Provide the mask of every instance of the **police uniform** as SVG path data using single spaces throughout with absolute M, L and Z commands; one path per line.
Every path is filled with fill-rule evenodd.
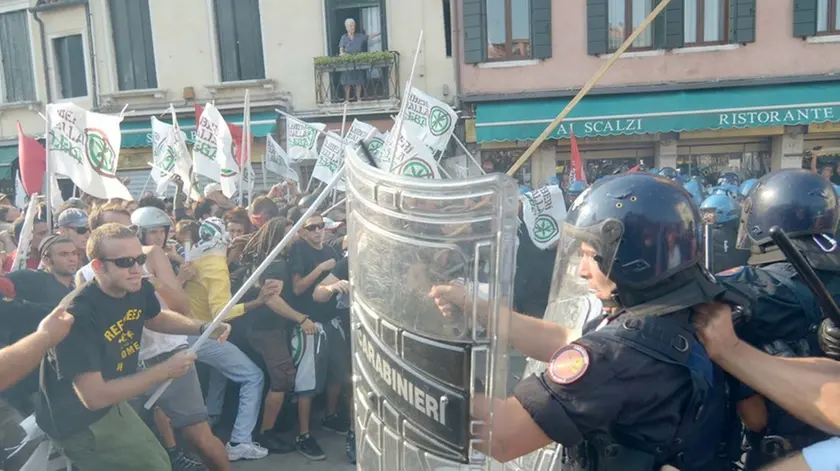
M 726 394 L 723 373 L 713 364 L 697 339 L 690 320 L 691 306 L 716 299 L 724 291 L 702 265 L 702 226 L 697 206 L 684 188 L 661 176 L 636 173 L 605 178 L 584 192 L 569 209 L 560 240 L 550 303 L 567 302 L 572 294 L 581 292 L 581 277 L 596 270 L 615 285 L 610 298 L 601 300 L 616 315 L 603 315 L 584 326 L 582 337 L 555 352 L 543 373 L 524 379 L 515 390 L 515 397 L 547 436 L 564 446 L 563 469 L 591 471 L 652 471 L 669 464 L 683 471 L 706 471 L 724 469 L 718 457 L 718 446 L 726 429 Z
M 824 316 L 813 294 L 769 236 L 769 227 L 778 226 L 790 235 L 795 246 L 804 254 L 828 289 L 836 298 L 840 293 L 840 261 L 833 238 L 838 224 L 837 196 L 830 183 L 806 170 L 789 170 L 766 175 L 747 193 L 740 221 L 738 240 L 740 249 L 749 249 L 752 253 L 746 266 L 736 267 L 718 274 L 718 279 L 727 289 L 738 292 L 748 300 L 745 305 L 748 321 L 737 327 L 739 337 L 771 355 L 789 357 L 823 357 L 818 334 Z M 766 423 L 764 430 L 747 430 L 747 438 L 750 446 L 745 465 L 746 470 L 758 469 L 774 460 L 828 438 L 825 433 L 798 420 L 769 400 L 762 399 L 768 411 L 764 417 L 748 416 L 743 418 L 746 423 Z M 756 393 L 750 388 L 733 381 L 731 401 L 757 400 Z

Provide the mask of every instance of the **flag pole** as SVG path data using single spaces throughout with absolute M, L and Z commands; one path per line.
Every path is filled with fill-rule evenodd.
M 412 86 L 424 34 L 424 30 L 421 29 L 409 77 L 403 94 L 400 112 L 398 115 L 396 134 L 392 136 L 393 142 L 393 155 L 390 156 L 390 167 L 388 171 L 389 173 L 394 170 L 395 163 L 394 161 L 397 154 L 397 145 L 401 136 L 404 118 L 408 103 L 407 95 L 411 93 Z M 388 151 L 387 147 L 384 151 Z
M 45 174 L 45 180 L 43 189 L 46 203 L 46 221 L 49 232 L 52 232 L 53 228 L 52 220 L 53 212 L 51 207 L 52 197 L 51 179 L 53 178 L 51 151 L 51 126 L 49 108 L 47 110 L 46 116 L 42 115 L 46 123 L 45 146 L 45 165 L 46 169 Z
M 648 27 L 663 10 L 667 7 L 671 0 L 662 0 L 639 26 L 611 56 L 577 94 L 520 157 L 507 172 L 507 176 L 514 176 L 517 172 L 529 159 L 536 150 L 554 131 L 557 127 L 570 113 L 574 108 L 588 93 L 631 45 Z
M 467 157 L 476 165 L 482 174 L 482 175 L 486 175 L 486 172 L 474 156 L 470 152 L 462 141 L 453 133 L 452 137 L 463 151 L 465 152 Z
M 189 349 L 193 352 L 197 352 L 201 344 L 209 339 L 209 337 L 224 320 L 232 309 L 236 306 L 244 295 L 258 280 L 262 274 L 279 255 L 293 240 L 309 218 L 313 215 L 326 198 L 328 194 L 340 181 L 344 173 L 346 164 L 342 164 L 325 189 L 287 232 L 281 241 L 277 244 L 243 284 L 240 288 L 222 308 L 208 327 L 204 329 L 203 333 Z M 160 385 L 144 406 L 147 410 L 151 409 L 156 402 L 173 381 L 170 379 Z

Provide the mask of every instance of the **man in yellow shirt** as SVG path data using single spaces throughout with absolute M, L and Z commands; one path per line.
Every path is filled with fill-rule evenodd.
M 198 360 L 212 367 L 206 405 L 212 421 L 221 415 L 226 381 L 231 380 L 240 385 L 239 408 L 229 442 L 226 446 L 230 461 L 244 459 L 261 459 L 267 455 L 268 451 L 253 441 L 252 434 L 258 419 L 263 391 L 263 372 L 240 349 L 231 343 L 203 342 L 198 350 Z M 226 252 L 229 242 L 223 221 L 215 216 L 204 220 L 191 237 L 195 244 L 187 254 L 186 260 L 195 271 L 195 276 L 184 285 L 189 300 L 191 317 L 204 322 L 211 322 L 214 318 L 231 299 L 230 276 L 226 259 Z M 274 284 L 265 284 L 256 300 L 236 305 L 226 317 L 226 321 L 240 316 L 250 310 L 265 304 L 265 299 L 278 293 Z M 190 344 L 194 344 L 198 336 L 189 337 Z

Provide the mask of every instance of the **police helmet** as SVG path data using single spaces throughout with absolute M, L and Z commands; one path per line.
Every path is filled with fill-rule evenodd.
M 694 202 L 698 205 L 704 201 L 705 197 L 705 189 L 700 178 L 695 176 L 684 185 L 685 189 L 690 193 Z
M 742 249 L 758 249 L 762 251 L 768 246 L 774 245 L 770 236 L 770 227 L 777 226 L 784 230 L 790 238 L 806 236 L 824 236 L 832 239 L 838 227 L 838 196 L 831 182 L 808 170 L 801 169 L 772 172 L 761 178 L 755 188 L 744 201 L 740 222 L 738 241 L 738 247 Z
M 675 169 L 671 167 L 665 167 L 660 170 L 659 171 L 659 175 L 668 178 L 672 180 L 676 180 L 679 176 L 679 172 Z
M 310 207 L 315 201 L 317 199 L 317 195 L 315 194 L 311 194 L 303 197 L 299 200 L 298 205 L 300 207 L 305 209 Z
M 748 197 L 751 192 L 758 184 L 758 179 L 748 179 L 743 182 L 740 187 L 740 194 L 744 197 Z
M 741 183 L 741 179 L 736 173 L 732 172 L 725 172 L 718 180 L 718 186 L 731 186 L 740 187 Z
M 611 177 L 596 183 L 580 195 L 568 211 L 561 233 L 549 302 L 552 310 L 566 299 L 573 299 L 591 291 L 607 306 L 616 307 L 637 315 L 664 315 L 710 300 L 721 293 L 722 289 L 703 265 L 702 220 L 697 206 L 685 189 L 665 177 L 641 173 L 633 173 Z M 604 285 L 593 274 L 596 268 L 612 282 L 611 293 L 602 292 Z
M 586 190 L 586 183 L 579 180 L 575 180 L 569 184 L 564 193 L 564 197 L 566 204 L 567 208 L 571 206 L 574 201 L 582 192 Z
M 702 209 L 710 208 L 715 210 L 715 223 L 720 224 L 726 223 L 732 221 L 738 220 L 741 212 L 741 205 L 731 195 L 724 193 L 718 193 L 710 196 L 704 200 L 700 207 Z
M 131 215 L 131 224 L 139 229 L 139 237 L 141 242 L 145 243 L 145 232 L 150 229 L 164 227 L 167 239 L 169 235 L 169 231 L 172 225 L 172 220 L 165 212 L 158 208 L 154 207 L 142 207 L 134 211 Z

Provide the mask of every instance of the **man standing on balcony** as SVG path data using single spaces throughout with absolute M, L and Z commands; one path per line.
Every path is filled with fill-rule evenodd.
M 369 36 L 361 32 L 357 33 L 355 20 L 348 17 L 345 21 L 346 34 L 341 37 L 339 44 L 340 55 L 343 56 L 347 54 L 356 54 L 367 52 L 368 40 L 377 37 L 380 33 Z M 350 87 L 352 86 L 355 90 L 355 100 L 361 100 L 362 87 L 367 81 L 367 70 L 351 70 L 342 72 L 340 81 L 344 88 L 344 95 L 345 101 L 349 101 L 350 97 Z

